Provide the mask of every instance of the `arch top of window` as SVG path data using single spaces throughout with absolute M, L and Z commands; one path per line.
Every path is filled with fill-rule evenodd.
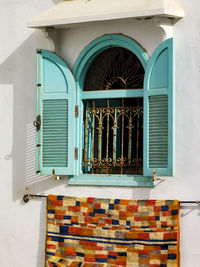
M 121 47 L 113 47 L 105 50 L 98 55 L 93 61 L 90 65 L 88 70 L 86 74 L 83 91 L 115 90 L 120 89 L 120 90 L 135 89 L 143 89 L 144 73 L 145 73 L 144 68 L 142 64 L 136 55 L 129 50 L 125 48 Z
M 120 53 L 125 54 L 125 58 L 131 55 L 132 62 L 134 58 L 135 60 L 140 66 L 140 70 L 146 72 L 145 71 L 149 58 L 146 52 L 137 42 L 130 38 L 124 35 L 120 34 L 107 34 L 109 35 L 104 35 L 96 39 L 87 45 L 80 54 L 77 59 L 73 68 L 73 73 L 77 86 L 77 90 L 91 92 L 92 94 L 92 88 L 86 89 L 87 80 L 89 76 L 90 71 L 92 72 L 91 67 L 98 59 L 103 57 L 112 50 L 116 54 Z M 109 91 L 116 89 L 120 90 L 121 89 L 141 89 L 141 87 L 137 88 L 131 84 L 127 85 L 125 80 L 119 78 L 119 77 L 115 75 L 106 86 Z M 105 89 L 99 89 L 99 88 L 95 90 L 105 91 Z M 114 88 L 116 85 L 118 88 Z

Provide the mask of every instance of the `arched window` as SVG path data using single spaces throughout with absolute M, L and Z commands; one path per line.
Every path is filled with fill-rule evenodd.
M 154 168 L 159 176 L 173 176 L 174 154 L 174 82 L 173 39 L 166 40 L 157 47 L 150 59 L 140 45 L 133 40 L 125 36 L 116 34 L 117 35 L 106 35 L 98 38 L 85 47 L 77 59 L 72 72 L 62 60 L 55 54 L 44 50 L 37 50 L 37 118 L 34 124 L 37 128 L 37 172 L 43 174 L 70 175 L 68 183 L 76 185 L 109 185 L 132 186 L 153 186 L 152 179 Z

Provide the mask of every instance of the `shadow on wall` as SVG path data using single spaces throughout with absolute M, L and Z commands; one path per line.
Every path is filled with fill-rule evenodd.
M 53 178 L 48 176 L 42 176 L 36 175 L 36 155 L 35 150 L 36 146 L 35 129 L 32 122 L 35 120 L 36 108 L 36 61 L 35 52 L 37 47 L 40 46 L 40 48 L 48 47 L 48 44 L 39 31 L 35 31 L 0 65 L 0 84 L 12 84 L 13 88 L 13 120 L 12 124 L 13 132 L 13 143 L 11 155 L 6 155 L 5 160 L 12 160 L 13 192 L 13 200 L 21 199 L 26 190 L 32 193 L 42 193 L 42 191 L 50 189 L 66 182 L 66 180 L 62 180 L 56 183 Z
M 8 155 L 4 155 L 6 160 L 12 160 L 12 174 L 13 180 L 12 197 L 14 201 L 22 198 L 22 197 L 25 192 L 29 192 L 33 194 L 43 194 L 43 192 L 56 187 L 62 184 L 66 184 L 66 179 L 55 181 L 53 177 L 36 175 L 36 145 L 35 128 L 32 123 L 35 119 L 36 109 L 36 58 L 35 54 L 36 48 L 48 48 L 48 44 L 46 40 L 40 32 L 41 31 L 35 31 L 0 65 L 0 84 L 12 85 L 13 89 L 13 119 L 12 123 L 13 133 L 12 152 Z M 133 188 L 133 199 L 144 198 L 144 199 L 149 197 L 150 189 L 147 188 L 142 190 L 138 188 Z
M 57 4 L 63 1 L 63 0 L 52 0 L 52 1 L 54 4 Z M 72 0 L 67 0 L 67 1 L 72 1 Z M 66 0 L 65 0 L 66 1 Z
M 182 205 L 181 209 L 182 213 L 181 211 L 181 217 L 184 217 L 195 211 L 198 211 L 197 215 L 200 216 L 200 205 L 195 206 L 191 205 L 182 206 L 184 205 Z

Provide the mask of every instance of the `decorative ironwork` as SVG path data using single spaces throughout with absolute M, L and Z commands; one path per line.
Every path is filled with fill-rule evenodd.
M 143 87 L 144 73 L 144 69 L 140 61 L 135 54 L 128 50 L 120 47 L 114 47 L 104 51 L 98 56 L 95 59 L 92 63 L 87 73 L 84 86 L 85 91 L 101 90 L 124 89 L 142 89 Z
M 143 131 L 141 130 L 143 123 L 143 106 L 138 101 L 137 105 L 131 106 L 125 105 L 123 98 L 121 101 L 121 106 L 110 105 L 110 100 L 106 100 L 107 105 L 103 107 L 98 105 L 98 101 L 87 101 L 87 106 L 92 106 L 88 108 L 85 108 L 84 141 L 84 166 L 86 172 L 95 173 L 119 173 L 142 174 L 142 169 L 143 147 L 142 141 Z M 131 99 L 134 103 L 138 99 Z

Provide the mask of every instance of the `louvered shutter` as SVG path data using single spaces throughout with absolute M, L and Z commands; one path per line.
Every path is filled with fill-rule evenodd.
M 155 169 L 158 176 L 173 176 L 174 148 L 174 64 L 174 57 L 173 38 L 166 40 L 157 47 L 149 61 L 146 69 L 144 83 L 144 176 L 152 176 L 153 169 Z
M 37 99 L 37 115 L 41 115 L 41 127 L 37 131 L 37 172 L 43 174 L 52 174 L 54 169 L 56 175 L 70 175 L 74 174 L 74 158 L 71 156 L 74 155 L 74 144 L 75 140 L 74 131 L 74 108 L 75 86 L 74 79 L 72 74 L 67 66 L 58 56 L 51 52 L 44 50 L 38 50 L 37 53 Z

